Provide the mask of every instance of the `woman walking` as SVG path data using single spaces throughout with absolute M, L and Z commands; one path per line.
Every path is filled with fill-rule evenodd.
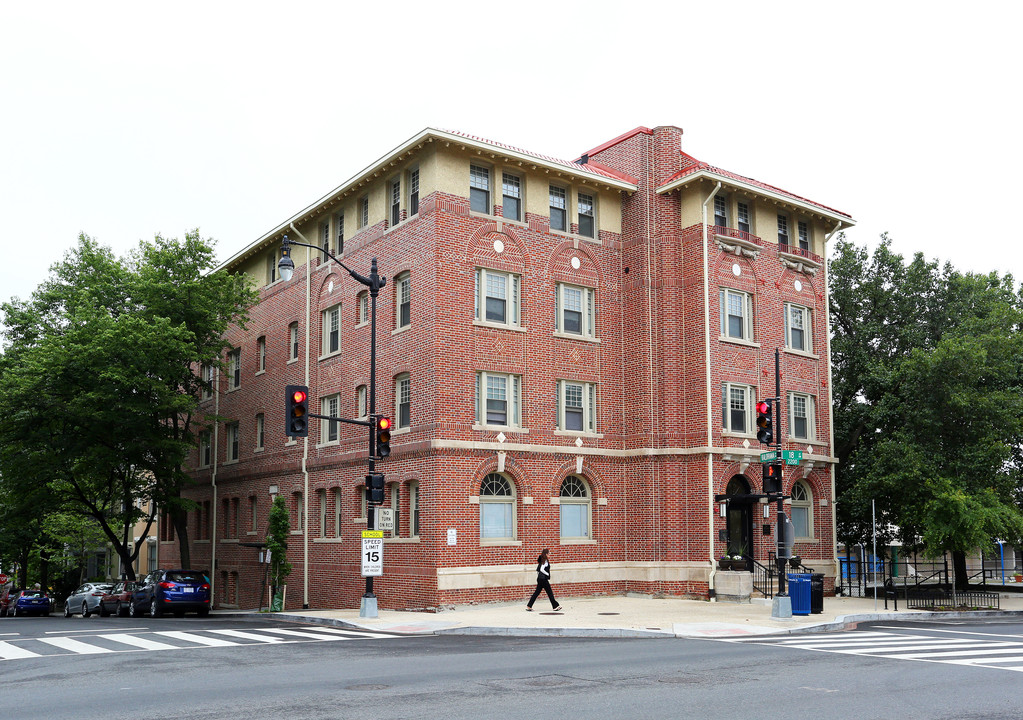
M 549 550 L 545 547 L 538 558 L 537 565 L 537 584 L 536 588 L 527 604 L 527 611 L 533 611 L 533 604 L 539 596 L 541 590 L 545 591 L 551 603 L 552 607 L 555 611 L 563 610 L 562 606 L 557 603 L 550 584 L 550 565 L 548 556 Z

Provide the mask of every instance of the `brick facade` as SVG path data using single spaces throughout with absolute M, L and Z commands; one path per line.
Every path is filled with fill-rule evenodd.
M 264 538 L 272 485 L 292 508 L 288 607 L 356 607 L 365 588 L 359 563 L 364 513 L 367 430 L 341 423 L 337 441 L 322 442 L 320 421 L 313 420 L 309 439 L 288 442 L 283 433 L 283 389 L 286 384 L 309 384 L 313 412 L 320 412 L 320 399 L 337 394 L 340 417 L 356 418 L 359 387 L 369 384 L 370 324 L 361 321 L 357 298 L 365 288 L 317 251 L 292 248 L 297 269 L 291 282 L 269 282 L 268 268 L 285 232 L 291 240 L 319 244 L 325 223 L 333 252 L 344 212 L 343 263 L 365 275 L 373 257 L 388 280 L 377 304 L 377 412 L 396 418 L 396 382 L 408 378 L 411 423 L 393 434 L 391 457 L 376 463 L 389 482 L 385 506 L 398 509 L 398 532 L 384 541 L 384 574 L 373 583 L 381 607 L 420 608 L 450 603 L 526 598 L 533 587 L 535 556 L 549 546 L 558 596 L 634 591 L 706 597 L 713 591 L 714 558 L 727 550 L 717 535 L 729 523 L 714 500 L 739 475 L 753 494 L 761 489 L 760 446 L 748 422 L 744 432 L 723 432 L 722 388 L 725 382 L 753 388 L 751 398 L 774 396 L 774 348 L 781 348 L 782 411 L 792 391 L 811 407 L 809 439 L 785 439 L 784 448 L 804 450 L 803 465 L 786 469 L 786 493 L 799 480 L 812 496 L 796 500 L 810 533 L 797 539 L 796 552 L 834 584 L 833 489 L 824 246 L 826 235 L 852 221 L 843 213 L 701 163 L 682 153 L 680 128 L 638 128 L 570 163 L 444 131 L 427 130 L 362 174 L 226 262 L 225 268 L 248 272 L 264 288 L 245 328 L 232 328 L 227 340 L 241 351 L 238 388 L 225 376 L 203 408 L 237 424 L 238 460 L 231 460 L 227 424 L 213 426 L 211 463 L 203 467 L 197 451 L 191 496 L 201 507 L 190 518 L 192 566 L 212 569 L 217 604 L 257 607 L 264 576 L 254 548 L 242 545 Z M 738 501 L 747 553 L 764 564 L 774 545 L 775 511 Z M 753 208 L 754 226 L 748 233 L 718 229 L 698 215 L 720 181 L 735 214 L 740 203 Z M 720 288 L 744 294 L 752 301 L 752 338 L 722 339 Z M 778 252 L 776 213 L 806 224 L 810 249 Z M 506 422 L 485 422 L 487 403 L 476 399 L 480 379 L 506 385 Z M 786 302 L 807 312 L 809 346 L 803 352 L 786 348 Z M 489 213 L 470 210 L 469 164 L 489 171 Z M 519 176 L 525 196 L 519 222 L 503 215 L 502 177 Z M 551 231 L 547 192 L 552 183 L 566 191 L 568 231 Z M 324 352 L 323 312 L 340 304 L 340 351 Z M 410 274 L 411 323 L 397 328 L 396 276 Z M 563 304 L 584 297 L 579 324 L 593 323 L 592 338 L 574 328 Z M 596 200 L 594 238 L 579 234 L 585 196 Z M 481 487 L 497 474 L 512 492 L 511 498 L 481 496 Z M 511 538 L 483 539 L 482 512 L 499 532 L 511 515 Z M 161 532 L 160 564 L 175 565 L 177 545 Z M 506 292 L 504 303 L 490 296 L 505 321 L 487 320 L 485 294 Z M 390 227 L 393 181 L 401 183 L 400 222 Z M 362 198 L 368 198 L 369 224 L 358 229 Z M 297 323 L 299 352 L 294 360 L 289 327 Z M 570 414 L 594 426 L 567 430 Z M 418 213 L 406 183 L 415 171 Z M 258 448 L 259 415 L 265 431 Z

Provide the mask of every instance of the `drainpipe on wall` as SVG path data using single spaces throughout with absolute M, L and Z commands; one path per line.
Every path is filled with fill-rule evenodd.
M 705 363 L 707 444 L 709 517 L 708 524 L 708 543 L 711 568 L 709 579 L 709 593 L 711 602 L 716 602 L 715 591 L 716 564 L 714 560 L 714 529 L 715 515 L 714 510 L 713 441 L 713 433 L 712 429 L 713 415 L 711 402 L 712 398 L 710 358 L 709 291 L 709 261 L 707 221 L 707 206 L 721 189 L 722 185 L 719 181 L 702 206 L 702 237 L 705 343 Z
M 303 609 L 309 609 L 309 543 L 308 539 L 309 483 L 309 477 L 307 465 L 309 454 L 309 435 L 303 438 L 302 472 L 303 478 L 303 498 L 302 525 L 300 529 L 303 539 Z M 310 370 L 310 346 L 311 276 L 312 272 L 311 261 L 311 248 L 305 247 L 306 255 L 305 322 L 304 385 L 309 386 Z M 289 223 L 290 227 L 302 240 L 307 245 L 313 245 L 293 224 Z
M 824 256 L 825 266 L 825 282 L 824 286 L 827 352 L 827 376 L 828 388 L 829 432 L 828 445 L 834 455 L 834 414 L 831 351 L 830 288 L 830 268 L 827 256 L 827 244 L 831 239 L 843 226 L 840 220 L 834 229 L 825 238 Z M 836 477 L 837 463 L 831 467 L 830 479 L 832 506 L 831 510 L 832 540 L 832 550 L 836 579 L 840 572 L 837 550 L 837 512 L 835 507 L 836 497 Z
M 210 593 L 211 607 L 215 607 L 216 599 L 217 578 L 216 567 L 216 555 L 218 526 L 217 522 L 218 514 L 218 492 L 217 483 L 219 439 L 219 422 L 214 424 L 212 443 L 213 466 L 211 472 L 211 481 L 213 496 L 211 508 L 212 517 L 211 555 L 210 572 Z M 220 395 L 218 382 L 214 394 L 214 415 L 219 417 L 219 405 Z

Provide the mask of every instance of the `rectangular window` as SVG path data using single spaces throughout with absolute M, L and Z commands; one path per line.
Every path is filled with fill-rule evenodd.
M 322 488 L 317 490 L 317 495 L 319 519 L 318 536 L 322 538 L 327 536 L 327 490 Z
M 323 252 L 321 255 L 321 262 L 326 263 L 329 259 L 327 254 L 330 250 L 331 239 L 330 236 L 330 225 L 328 221 L 321 224 L 320 229 L 320 242 Z
M 343 213 L 339 213 L 336 217 L 337 231 L 336 237 L 335 252 L 336 255 L 342 255 L 344 251 L 345 221 L 345 217 Z
M 296 521 L 290 530 L 294 534 L 300 534 L 305 531 L 305 509 L 303 499 L 303 494 L 297 491 L 293 496 L 294 514 Z
M 411 217 L 418 214 L 419 202 L 419 168 L 412 168 L 408 173 L 407 185 L 408 187 L 408 216 Z
M 298 323 L 294 322 L 289 325 L 289 360 L 297 360 L 299 355 L 299 344 Z
M 199 459 L 200 467 L 210 467 L 212 459 L 211 444 L 211 435 L 210 431 L 202 431 L 199 435 Z
M 577 335 L 584 337 L 595 337 L 595 291 L 590 288 L 573 286 L 558 282 L 556 289 L 556 331 L 561 333 Z
M 723 337 L 738 339 L 752 342 L 753 338 L 752 315 L 752 299 L 749 293 L 723 288 L 720 293 L 721 333 Z
M 400 204 L 401 200 L 401 194 L 400 179 L 394 179 L 390 184 L 390 224 L 392 227 L 398 224 L 401 220 Z
M 370 299 L 369 292 L 367 291 L 359 294 L 357 301 L 357 324 L 361 325 L 369 322 L 370 318 Z
M 815 415 L 815 398 L 810 395 L 790 392 L 788 395 L 789 437 L 801 440 L 812 440 L 816 439 L 814 419 Z
M 333 536 L 338 538 L 341 537 L 342 519 L 342 490 L 339 488 L 335 488 L 333 494 L 334 509 L 333 532 Z
M 255 447 L 260 450 L 264 448 L 265 432 L 265 415 L 261 413 L 256 415 L 256 443 Z
M 359 200 L 359 229 L 367 227 L 369 223 L 369 199 L 367 195 Z
M 357 389 L 357 397 L 358 419 L 364 419 L 368 417 L 369 413 L 368 409 L 369 405 L 368 400 L 368 389 L 366 385 L 360 385 Z
M 225 431 L 226 435 L 226 448 L 228 461 L 237 461 L 239 458 L 239 424 L 235 422 L 226 425 Z
M 507 427 L 520 427 L 520 402 L 521 384 L 519 375 L 479 372 L 477 376 L 476 389 L 476 420 L 477 424 Z
M 727 201 L 726 197 L 719 194 L 714 197 L 714 225 L 722 227 L 728 227 Z
M 419 519 L 420 515 L 419 508 L 419 487 L 418 482 L 413 482 L 409 484 L 409 511 L 410 515 L 409 530 L 411 537 L 418 537 L 420 533 Z
M 738 202 L 737 205 L 738 229 L 743 232 L 751 232 L 751 215 L 748 203 Z
M 804 221 L 799 221 L 797 226 L 798 230 L 798 235 L 799 247 L 801 250 L 808 251 L 810 250 L 810 237 L 808 224 Z
M 514 539 L 514 505 L 510 502 L 486 502 L 480 504 L 481 539 Z
M 408 271 L 398 276 L 395 281 L 396 301 L 396 327 L 400 328 L 410 325 L 411 286 L 410 275 Z
M 502 216 L 507 219 L 518 221 L 522 220 L 521 213 L 521 181 L 519 177 L 507 174 L 503 174 L 503 181 Z
M 722 387 L 723 428 L 725 432 L 740 434 L 751 434 L 753 427 L 752 417 L 754 390 L 751 386 L 731 383 L 725 383 Z
M 265 336 L 260 336 L 257 340 L 257 353 L 258 371 L 263 373 L 266 369 L 266 340 Z
M 471 164 L 470 167 L 470 207 L 471 211 L 480 213 L 491 214 L 490 199 L 490 171 L 486 168 Z
M 785 303 L 785 321 L 786 347 L 795 350 L 806 352 L 812 352 L 810 333 L 810 309 L 801 306 Z
M 566 431 L 592 433 L 596 432 L 596 385 L 592 383 L 587 383 L 568 381 L 558 381 L 558 406 L 559 410 L 558 429 Z
M 519 301 L 519 275 L 483 269 L 477 269 L 475 296 L 476 300 L 476 320 L 484 322 L 518 327 L 520 314 Z
M 777 219 L 777 223 L 778 243 L 781 245 L 789 245 L 789 229 L 787 216 L 778 214 Z
M 213 395 L 215 372 L 215 368 L 211 365 L 201 365 L 201 379 L 203 383 L 201 391 L 201 399 L 206 400 L 211 399 Z
M 563 188 L 551 185 L 549 189 L 550 227 L 552 230 L 567 231 L 567 215 L 566 192 Z
M 580 235 L 593 238 L 595 235 L 595 206 L 593 196 L 580 193 L 578 196 L 578 231 Z
M 340 348 L 340 331 L 341 305 L 339 304 L 322 311 L 322 324 L 323 340 L 322 353 L 326 355 L 338 352 Z
M 229 382 L 230 389 L 236 389 L 240 387 L 240 382 L 241 366 L 240 359 L 241 349 L 237 348 L 228 354 Z
M 395 411 L 397 428 L 406 428 L 410 427 L 410 378 L 407 374 L 397 378 L 395 392 L 396 406 Z
M 274 283 L 277 279 L 279 259 L 277 253 L 279 251 L 275 250 L 267 257 L 266 270 L 266 285 L 268 286 Z
M 338 441 L 339 433 L 339 421 L 335 420 L 325 420 L 321 419 L 319 424 L 321 429 L 321 443 L 330 443 Z M 321 399 L 321 412 L 320 414 L 333 417 L 339 417 L 339 395 L 335 394 Z

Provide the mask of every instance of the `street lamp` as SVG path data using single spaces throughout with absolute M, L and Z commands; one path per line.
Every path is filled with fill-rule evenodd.
M 369 411 L 370 418 L 375 418 L 376 330 L 376 305 L 379 292 L 386 284 L 386 278 L 379 275 L 377 269 L 377 258 L 372 258 L 369 277 L 364 276 L 350 269 L 325 248 L 304 242 L 290 241 L 286 233 L 282 240 L 281 256 L 278 265 L 281 280 L 287 282 L 293 277 L 295 266 L 291 256 L 291 245 L 295 245 L 310 248 L 321 252 L 347 271 L 351 277 L 369 289 L 370 301 L 371 346 L 370 351 Z M 377 617 L 376 597 L 373 592 L 373 576 L 367 576 L 364 596 L 360 615 L 366 617 Z M 368 475 L 375 475 L 374 426 L 369 422 Z M 371 503 L 367 503 L 367 529 L 375 529 L 375 506 Z M 292 230 L 304 240 L 307 239 L 292 225 Z M 364 424 L 360 421 L 349 421 L 358 424 Z

